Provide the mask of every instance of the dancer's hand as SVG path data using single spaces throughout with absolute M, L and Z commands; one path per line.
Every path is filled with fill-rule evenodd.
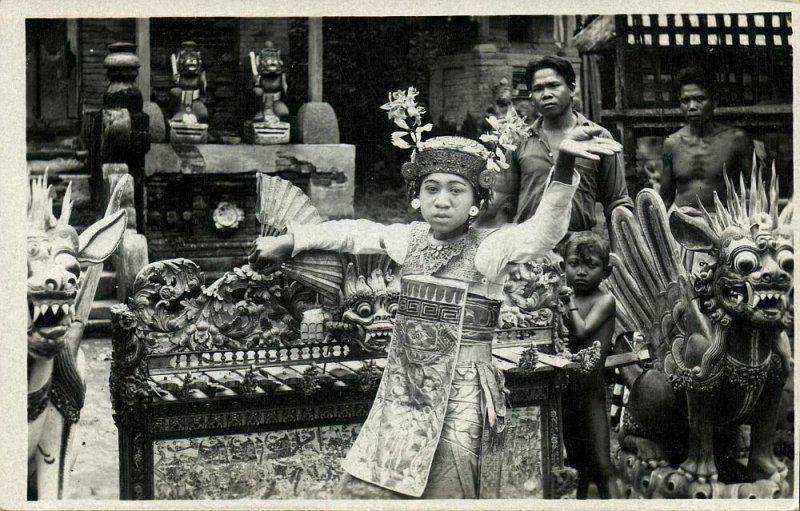
M 610 138 L 600 137 L 604 130 L 601 126 L 577 126 L 572 129 L 559 146 L 559 157 L 563 156 L 579 157 L 595 161 L 600 160 L 601 156 L 614 154 L 621 151 L 623 147 L 619 142 Z
M 248 260 L 252 268 L 264 274 L 269 274 L 280 269 L 281 265 L 291 254 L 294 248 L 294 236 L 289 234 L 275 237 L 270 236 L 259 237 L 253 242 L 249 253 Z

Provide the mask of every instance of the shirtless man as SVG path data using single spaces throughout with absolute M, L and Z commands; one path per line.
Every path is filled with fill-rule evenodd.
M 715 190 L 724 205 L 727 196 L 723 172 L 737 184 L 740 174 L 744 173 L 745 182 L 749 182 L 753 153 L 753 143 L 749 135 L 743 130 L 722 124 L 714 120 L 713 115 L 716 104 L 715 85 L 700 67 L 690 66 L 678 72 L 678 84 L 680 88 L 680 108 L 687 122 L 685 126 L 668 137 L 664 143 L 660 193 L 666 205 L 698 207 L 697 198 L 709 212 L 715 211 L 713 193 Z

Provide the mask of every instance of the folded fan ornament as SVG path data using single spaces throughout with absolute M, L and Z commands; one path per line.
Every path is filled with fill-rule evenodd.
M 278 236 L 288 232 L 290 222 L 302 225 L 314 225 L 324 222 L 319 212 L 302 190 L 288 181 L 275 176 L 259 173 L 257 177 L 257 191 L 259 203 L 256 218 L 262 224 L 261 236 Z M 284 263 L 281 268 L 282 272 L 293 279 L 316 290 L 332 299 L 338 298 L 339 290 L 344 279 L 341 260 L 337 254 L 319 251 L 309 251 L 298 255 Z

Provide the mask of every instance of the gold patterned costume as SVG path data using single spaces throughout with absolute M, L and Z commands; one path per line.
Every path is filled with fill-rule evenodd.
M 497 327 L 502 285 L 507 275 L 507 263 L 535 259 L 551 249 L 566 230 L 570 202 L 578 181 L 576 174 L 572 184 L 551 183 L 539 214 L 525 223 L 489 230 L 469 228 L 465 234 L 446 242 L 435 241 L 426 222 L 385 226 L 364 220 L 345 220 L 294 228 L 295 254 L 305 250 L 318 249 L 364 253 L 386 253 L 403 266 L 394 339 L 389 349 L 386 368 L 372 409 L 354 445 L 343 464 L 347 473 L 339 491 L 342 498 L 479 498 L 480 460 L 492 432 L 502 429 L 505 412 L 502 373 L 491 364 L 492 331 Z

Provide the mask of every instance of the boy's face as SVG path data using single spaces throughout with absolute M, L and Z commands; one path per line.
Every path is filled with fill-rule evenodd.
M 599 285 L 605 277 L 607 273 L 607 267 L 604 266 L 600 256 L 592 252 L 582 255 L 577 254 L 574 247 L 570 247 L 565 260 L 565 273 L 567 284 L 579 295 L 588 293 L 597 289 Z

